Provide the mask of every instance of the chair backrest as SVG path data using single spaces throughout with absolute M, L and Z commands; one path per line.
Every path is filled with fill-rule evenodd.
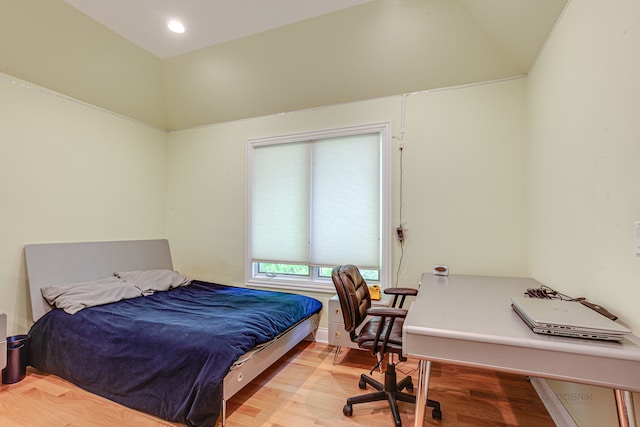
M 344 321 L 345 330 L 353 336 L 357 327 L 364 321 L 367 316 L 367 311 L 371 306 L 371 299 L 366 281 L 362 277 L 358 268 L 353 265 L 336 266 L 332 271 L 332 279 L 339 299 Z

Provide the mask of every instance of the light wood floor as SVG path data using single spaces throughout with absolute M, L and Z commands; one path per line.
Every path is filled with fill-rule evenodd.
M 334 347 L 319 343 L 303 342 L 229 401 L 227 408 L 227 427 L 368 426 L 394 426 L 386 402 L 354 405 L 353 417 L 349 418 L 342 415 L 342 408 L 347 397 L 364 393 L 358 387 L 359 374 L 369 370 L 372 364 L 372 356 L 367 352 L 356 350 L 343 350 L 338 364 L 333 364 Z M 433 363 L 429 397 L 440 401 L 443 413 L 442 421 L 432 420 L 429 407 L 425 419 L 426 426 L 530 426 L 534 427 L 555 426 L 530 383 L 522 376 Z M 0 425 L 22 427 L 70 427 L 183 426 L 131 410 L 82 390 L 55 376 L 38 372 L 29 368 L 27 377 L 19 383 L 0 386 Z M 399 403 L 404 427 L 414 426 L 414 405 Z M 405 373 L 410 371 L 417 385 L 416 362 L 411 360 L 397 366 Z M 382 375 L 374 373 L 374 377 L 382 381 Z

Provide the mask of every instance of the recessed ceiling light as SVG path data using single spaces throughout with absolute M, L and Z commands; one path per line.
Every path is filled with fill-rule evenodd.
M 183 24 L 180 22 L 176 20 L 170 20 L 168 24 L 168 28 L 173 32 L 178 33 L 180 34 L 185 32 L 185 28 Z

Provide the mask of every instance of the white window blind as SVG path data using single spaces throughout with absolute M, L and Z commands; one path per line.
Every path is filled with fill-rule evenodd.
M 253 154 L 252 208 L 251 214 L 252 222 L 252 239 L 251 243 L 252 253 L 252 261 L 299 263 L 307 263 L 309 258 L 308 234 L 310 226 L 310 206 L 308 198 L 311 177 L 309 173 L 310 157 L 309 143 L 289 143 L 287 144 L 266 145 L 255 148 Z
M 329 267 L 341 264 L 351 263 L 363 268 L 381 268 L 381 135 L 379 131 L 365 134 L 334 137 L 307 141 L 260 145 L 253 149 L 251 195 L 251 258 L 253 262 L 296 263 Z
M 331 266 L 345 264 L 354 264 L 362 268 L 380 268 L 380 231 L 380 192 L 381 188 L 380 171 L 380 157 L 381 139 L 378 133 L 335 138 L 312 143 L 311 227 L 310 231 L 311 239 L 310 265 Z

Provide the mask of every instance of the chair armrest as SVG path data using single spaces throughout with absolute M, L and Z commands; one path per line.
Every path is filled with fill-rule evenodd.
M 413 288 L 388 288 L 383 290 L 385 294 L 394 295 L 394 298 L 392 303 L 392 307 L 402 308 L 404 304 L 405 300 L 407 296 L 414 296 L 418 294 L 418 290 Z M 401 298 L 399 305 L 397 303 L 400 296 Z
M 394 295 L 408 295 L 413 296 L 417 295 L 418 291 L 417 289 L 411 288 L 387 288 L 383 290 L 385 294 Z
M 395 308 L 381 307 L 372 307 L 367 310 L 367 314 L 372 316 L 391 317 L 398 317 L 402 318 L 406 317 L 408 310 L 404 309 Z

